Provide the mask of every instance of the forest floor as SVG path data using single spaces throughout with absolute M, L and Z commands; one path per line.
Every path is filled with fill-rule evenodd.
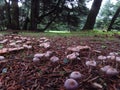
M 101 33 L 85 32 L 73 33 L 75 32 L 71 33 L 63 34 L 57 33 L 58 34 L 52 33 L 21 33 L 17 35 L 14 34 L 10 35 L 8 34 L 0 35 L 0 85 L 0 90 L 66 90 L 64 84 L 66 80 L 70 78 L 70 74 L 74 71 L 78 71 L 82 74 L 81 78 L 80 78 L 76 80 L 78 84 L 78 89 L 74 89 L 77 90 L 119 90 L 120 88 L 120 57 L 119 59 L 120 53 L 120 38 L 119 34 L 115 33 L 109 33 L 105 32 Z M 109 64 L 113 71 L 116 69 L 118 73 L 113 74 L 104 72 L 100 69 Z M 97 65 L 90 64 L 86 64 L 87 61 L 95 61 Z M 101 55 L 107 58 L 97 58 Z M 110 57 L 108 59 L 108 56 L 112 56 Z M 118 57 L 118 60 L 115 58 Z M 4 56 L 4 58 L 2 57 L 1 56 Z M 72 87 L 72 82 L 71 85 Z

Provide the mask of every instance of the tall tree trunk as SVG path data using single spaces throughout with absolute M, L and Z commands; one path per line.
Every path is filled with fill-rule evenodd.
M 8 2 L 5 0 L 6 8 L 6 16 L 8 21 L 7 25 L 7 29 L 10 29 L 11 27 L 11 19 L 10 6 L 10 1 Z
M 119 7 L 113 17 L 107 30 L 107 31 L 111 31 L 113 25 L 120 12 L 120 7 Z
M 12 28 L 13 30 L 17 30 L 20 29 L 19 26 L 19 13 L 18 0 L 12 0 L 12 7 L 11 5 L 12 9 Z
M 87 20 L 84 27 L 83 26 L 83 30 L 92 30 L 94 27 L 94 23 L 95 25 L 96 18 L 100 9 L 100 8 L 102 1 L 103 0 L 94 0 L 94 3 L 93 1 L 92 7 L 87 18 Z
M 39 4 L 40 0 L 31 0 L 31 15 L 30 28 L 32 30 L 37 30 L 37 21 L 39 14 Z
M 28 25 L 29 21 L 30 21 L 28 17 L 26 17 L 26 18 L 23 25 L 22 30 L 28 30 Z

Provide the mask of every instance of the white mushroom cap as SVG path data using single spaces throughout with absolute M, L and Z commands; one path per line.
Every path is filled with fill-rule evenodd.
M 102 66 L 101 71 L 105 72 L 110 68 L 112 67 L 108 65 L 103 67 Z
M 80 72 L 76 71 L 75 71 L 70 74 L 70 78 L 74 79 L 78 79 L 82 77 L 82 74 Z
M 116 52 L 110 52 L 109 55 L 111 56 L 115 56 L 119 54 Z
M 8 45 L 12 46 L 15 46 L 16 44 L 17 43 L 13 42 Z
M 43 40 L 48 39 L 46 37 L 42 37 L 39 39 Z
M 108 58 L 107 57 L 102 55 L 98 56 L 99 61 L 100 60 L 104 60 Z
M 33 56 L 37 58 L 41 58 L 45 55 L 42 53 L 38 53 Z
M 29 45 L 24 44 L 23 47 L 29 49 L 33 48 L 31 47 L 33 46 Z
M 55 56 L 54 56 L 50 58 L 50 61 L 55 62 L 59 61 L 59 58 Z
M 34 57 L 33 60 L 33 62 L 37 62 L 41 60 L 40 59 L 36 57 Z
M 120 62 L 120 57 L 116 57 L 116 61 Z
M 48 51 L 45 53 L 44 54 L 45 57 L 50 57 L 50 56 L 52 53 L 52 51 Z
M 112 68 L 109 68 L 106 72 L 106 74 L 111 75 L 117 75 L 118 73 L 117 69 L 110 67 Z
M 66 56 L 66 57 L 71 60 L 78 58 L 77 57 L 75 53 L 73 53 Z
M 108 55 L 107 58 L 107 59 L 114 60 L 115 60 L 116 56 L 112 55 L 113 56 Z
M 0 56 L 0 60 L 4 60 L 6 58 L 4 56 Z
M 78 84 L 76 80 L 72 79 L 67 79 L 64 84 L 64 87 L 68 90 L 74 90 L 78 88 Z
M 16 43 L 22 43 L 24 41 L 20 40 L 17 40 Z
M 89 66 L 96 66 L 96 61 L 86 61 L 86 65 Z
M 109 55 L 105 57 L 107 57 L 107 59 L 111 59 L 111 56 Z
M 9 40 L 7 39 L 2 40 L 4 41 L 0 41 L 1 44 L 3 44 L 7 42 Z
M 49 48 L 50 46 L 50 42 L 44 42 L 46 43 L 42 43 L 39 45 L 40 47 Z
M 75 52 L 79 52 L 80 51 L 79 48 L 75 47 L 68 47 L 67 50 Z

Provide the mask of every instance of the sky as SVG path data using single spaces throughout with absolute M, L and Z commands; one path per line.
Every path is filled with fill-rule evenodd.
M 93 0 L 88 3 L 86 3 L 87 7 L 90 9 L 94 0 Z M 118 3 L 117 2 L 117 0 L 109 0 L 114 4 Z M 103 0 L 102 2 L 102 6 L 101 7 L 104 5 L 107 0 Z

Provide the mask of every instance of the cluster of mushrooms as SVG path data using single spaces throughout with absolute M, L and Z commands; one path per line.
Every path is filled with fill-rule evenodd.
M 98 56 L 98 60 L 93 60 L 87 61 L 86 60 L 85 65 L 90 68 L 98 66 L 96 65 L 99 64 L 101 61 L 102 63 L 101 62 L 102 67 L 98 68 L 100 69 L 100 72 L 102 72 L 108 76 L 108 77 L 112 77 L 118 75 L 119 74 L 119 70 L 118 72 L 117 67 L 113 67 L 112 65 L 106 64 L 108 65 L 104 64 L 105 63 L 111 61 L 114 63 L 114 61 L 117 65 L 117 62 L 120 62 L 120 57 L 119 57 L 117 52 L 110 52 L 109 55 L 105 56 L 102 55 Z M 66 89 L 67 90 L 77 90 L 78 87 L 79 89 L 79 85 L 78 81 L 81 77 L 82 78 L 83 75 L 78 71 L 74 71 L 69 75 L 69 79 L 66 79 L 65 83 L 64 81 L 64 86 Z M 74 57 L 78 55 L 79 54 L 73 53 L 72 54 L 67 56 L 69 59 L 76 59 Z M 102 90 L 102 85 L 101 85 L 97 83 L 93 83 L 93 86 L 96 87 L 101 88 Z M 99 61 L 100 59 L 100 62 Z
M 116 52 L 111 52 L 106 56 L 101 55 L 97 57 L 97 60 L 89 60 L 85 61 L 86 68 L 87 67 L 91 69 L 94 67 L 95 67 L 99 64 L 102 66 L 100 67 L 99 68 L 100 72 L 101 72 L 111 77 L 112 76 L 118 75 L 119 73 L 118 68 L 118 64 L 120 61 L 120 57 L 118 53 Z M 27 37 L 17 36 L 7 36 L 6 35 L 7 39 L 6 38 L 2 40 L 1 38 L 0 43 L 0 44 L 4 44 L 6 45 L 5 47 L 9 46 L 9 49 L 3 48 L 2 50 L 6 51 L 11 50 L 17 50 L 26 48 L 28 49 L 32 49 L 33 47 L 32 43 L 34 42 L 31 42 L 35 40 L 35 38 L 31 38 L 33 39 Z M 51 48 L 51 44 L 50 40 L 45 37 L 43 37 L 38 40 L 39 44 L 38 46 L 43 48 L 46 50 L 43 52 L 35 53 L 32 60 L 34 62 L 38 62 L 43 59 L 41 58 L 46 58 L 50 60 L 53 63 L 60 61 L 61 58 L 56 55 L 54 55 L 54 51 L 49 50 L 50 46 Z M 79 87 L 79 81 L 84 75 L 79 71 L 73 71 L 73 73 L 72 71 L 68 77 L 70 77 L 66 79 L 64 83 L 64 86 L 66 90 L 77 90 Z M 68 53 L 64 53 L 66 54 L 66 57 L 65 58 L 69 60 L 81 60 L 80 56 L 81 50 L 90 50 L 92 49 L 88 46 L 82 46 L 78 45 L 80 46 L 68 47 L 67 49 Z M 102 86 L 96 83 L 92 83 L 95 85 L 93 86 L 99 86 L 97 87 L 102 88 Z M 0 56 L 0 61 L 5 60 L 5 57 L 4 56 Z M 112 63 L 111 62 L 115 63 L 114 67 L 113 65 L 108 63 L 108 62 Z
M 32 43 L 34 42 L 31 42 L 35 40 L 35 38 L 24 37 L 20 35 L 16 35 L 12 34 L 14 35 L 7 35 L 3 37 L 0 37 L 0 44 L 3 46 L 0 50 L 0 54 L 9 53 L 7 52 L 17 51 L 25 49 L 32 49 L 33 48 Z

